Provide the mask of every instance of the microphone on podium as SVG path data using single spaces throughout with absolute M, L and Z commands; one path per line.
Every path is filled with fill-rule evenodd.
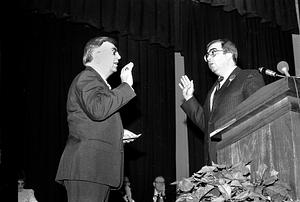
M 290 77 L 290 75 L 288 71 L 289 71 L 289 66 L 287 62 L 286 61 L 282 61 L 278 63 L 277 66 L 277 70 L 281 73 L 288 77 Z
M 280 75 L 273 71 L 265 68 L 266 67 L 262 67 L 258 68 L 259 72 L 262 73 L 263 73 L 270 76 L 277 77 L 285 77 L 282 75 Z

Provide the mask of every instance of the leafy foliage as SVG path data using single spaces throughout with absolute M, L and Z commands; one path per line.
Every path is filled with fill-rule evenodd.
M 219 202 L 227 202 L 252 201 L 256 202 L 261 201 L 293 201 L 289 195 L 290 187 L 285 183 L 278 180 L 278 171 L 272 170 L 266 173 L 267 167 L 265 164 L 259 166 L 255 179 L 251 179 L 250 170 L 248 166 L 251 162 L 245 163 L 240 162 L 240 163 L 230 166 L 214 164 L 211 166 L 205 166 L 188 178 L 172 183 L 173 185 L 177 185 L 179 197 L 177 198 L 176 202 L 200 202 L 204 201 Z

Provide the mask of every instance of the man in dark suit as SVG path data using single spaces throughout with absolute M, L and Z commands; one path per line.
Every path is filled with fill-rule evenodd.
M 153 198 L 153 202 L 164 202 L 166 201 L 165 184 L 165 179 L 161 176 L 157 176 L 154 181 L 153 184 L 154 189 Z
M 116 47 L 116 43 L 112 38 L 104 37 L 98 37 L 90 40 L 85 46 L 83 58 L 84 70 L 76 76 L 71 85 L 69 90 L 67 104 L 69 135 L 65 148 L 60 161 L 56 177 L 56 181 L 63 184 L 66 188 L 69 202 L 93 202 L 108 201 L 109 192 L 111 188 L 117 188 L 121 186 L 123 179 L 123 128 L 121 118 L 118 110 L 129 102 L 136 95 L 132 87 L 133 83 L 132 70 L 134 64 L 130 63 L 121 70 L 120 76 L 122 83 L 117 87 L 112 90 L 106 79 L 117 70 L 118 63 L 121 58 Z
M 224 116 L 235 108 L 252 94 L 260 88 L 265 85 L 262 77 L 257 70 L 241 70 L 236 64 L 238 53 L 237 49 L 234 43 L 226 39 L 218 39 L 211 42 L 207 45 L 207 53 L 204 57 L 204 59 L 208 64 L 210 70 L 218 76 L 218 79 L 209 92 L 205 101 L 203 108 L 193 95 L 194 89 L 194 85 L 193 80 L 190 80 L 186 75 L 182 76 L 181 81 L 179 85 L 182 90 L 185 101 L 181 106 L 187 115 L 205 134 L 206 149 L 205 161 L 207 165 L 211 165 L 211 161 L 216 162 L 216 157 L 215 142 L 211 142 L 210 134 L 216 129 L 214 124 L 217 120 Z
M 153 195 L 151 202 L 172 202 L 176 201 L 176 188 L 172 185 L 166 182 L 164 177 L 159 175 L 160 176 L 155 177 L 154 181 L 153 182 Z M 149 201 L 151 200 L 146 200 Z

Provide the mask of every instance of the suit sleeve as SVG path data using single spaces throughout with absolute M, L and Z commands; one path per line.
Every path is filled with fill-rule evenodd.
M 181 107 L 183 110 L 196 126 L 198 126 L 203 132 L 205 129 L 205 119 L 204 115 L 203 108 L 199 103 L 196 98 L 193 97 L 183 103 L 181 106 Z
M 96 120 L 100 121 L 105 119 L 117 111 L 131 100 L 136 95 L 131 87 L 126 83 L 120 84 L 116 89 L 110 90 L 107 86 L 104 81 L 101 81 L 92 75 L 88 75 L 85 79 L 79 79 L 77 87 L 77 97 L 79 98 L 81 106 L 86 113 L 92 120 Z
M 243 90 L 244 97 L 245 99 L 252 95 L 254 93 L 259 89 L 265 85 L 265 83 L 261 74 L 260 75 L 257 71 L 253 71 L 252 73 L 248 75 L 244 83 Z

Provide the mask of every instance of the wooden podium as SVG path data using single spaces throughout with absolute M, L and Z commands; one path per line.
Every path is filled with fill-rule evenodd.
M 246 162 L 251 161 L 251 175 L 255 175 L 259 165 L 265 163 L 269 169 L 274 169 L 279 172 L 279 179 L 289 184 L 292 189 L 291 196 L 295 199 L 300 199 L 300 106 L 300 78 L 286 77 L 270 84 L 260 89 L 237 107 L 234 111 L 221 119 L 216 123 L 216 127 L 223 128 L 218 134 L 221 134 L 222 139 L 217 145 L 217 160 L 219 164 L 234 164 L 241 161 Z

